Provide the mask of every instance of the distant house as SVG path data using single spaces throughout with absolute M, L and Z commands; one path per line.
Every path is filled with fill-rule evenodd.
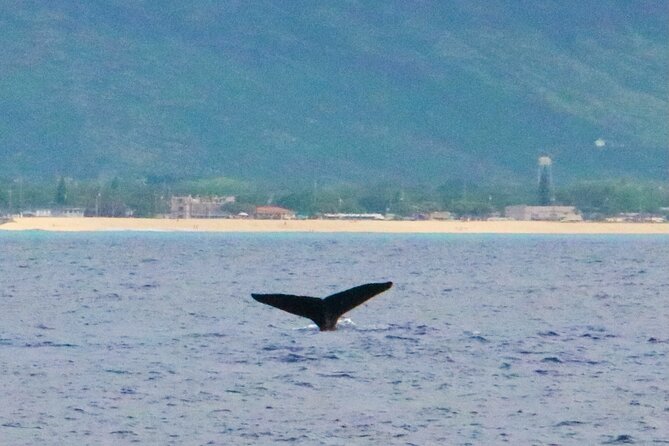
M 574 206 L 538 206 L 517 205 L 513 206 L 507 206 L 505 209 L 505 217 L 515 220 L 522 220 L 526 221 L 530 220 L 541 221 L 581 221 L 582 217 L 578 211 Z
M 259 206 L 255 208 L 254 218 L 259 219 L 295 219 L 296 215 L 294 211 L 280 207 L 276 206 Z
M 662 223 L 666 222 L 666 218 L 661 215 L 646 213 L 621 213 L 616 216 L 607 218 L 606 219 L 607 222 L 624 222 L 647 223 Z
M 429 218 L 432 220 L 452 220 L 453 218 L 453 214 L 452 216 L 451 212 L 445 211 L 434 211 L 429 214 Z
M 41 209 L 37 209 L 33 211 L 23 211 L 22 214 L 23 217 L 84 217 L 85 211 L 83 208 L 63 208 L 53 209 L 43 208 Z
M 376 213 L 326 213 L 321 216 L 325 219 L 336 220 L 384 220 L 385 218 L 382 214 Z
M 234 203 L 237 199 L 233 196 L 194 197 L 190 196 L 173 196 L 171 199 L 170 214 L 170 218 L 220 218 L 229 217 L 229 213 L 222 211 L 222 205 L 230 203 Z
M 24 212 L 24 216 L 45 217 L 50 217 L 54 214 L 53 213 L 51 209 L 36 209 L 30 216 L 28 212 Z
M 59 210 L 54 213 L 56 216 L 65 217 L 78 217 L 76 218 L 84 217 L 85 210 L 82 208 L 64 208 Z

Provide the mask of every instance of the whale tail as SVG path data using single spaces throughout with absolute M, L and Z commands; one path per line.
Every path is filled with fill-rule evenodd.
M 290 313 L 310 319 L 318 326 L 321 331 L 328 331 L 335 330 L 337 321 L 342 315 L 392 286 L 392 281 L 383 283 L 370 283 L 358 286 L 329 296 L 323 299 L 307 296 L 299 296 L 284 294 L 252 294 L 253 298 L 257 301 L 280 309 Z

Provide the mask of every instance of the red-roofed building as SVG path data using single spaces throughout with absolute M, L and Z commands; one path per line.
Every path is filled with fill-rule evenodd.
M 255 212 L 254 217 L 257 219 L 295 219 L 295 212 L 291 210 L 276 206 L 257 206 Z

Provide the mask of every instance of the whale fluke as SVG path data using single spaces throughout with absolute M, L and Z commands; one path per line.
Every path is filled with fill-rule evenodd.
M 384 283 L 370 283 L 358 286 L 329 296 L 323 299 L 315 297 L 283 294 L 252 294 L 253 298 L 257 301 L 280 309 L 290 313 L 310 319 L 318 326 L 321 331 L 331 331 L 336 329 L 336 325 L 340 316 L 378 294 L 392 287 L 392 281 Z

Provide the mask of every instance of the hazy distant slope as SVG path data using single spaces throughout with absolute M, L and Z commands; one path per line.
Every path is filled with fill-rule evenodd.
M 0 105 L 0 176 L 61 174 L 92 177 L 115 174 L 207 176 L 218 175 L 286 182 L 342 179 L 360 181 L 392 180 L 435 182 L 465 175 L 495 178 L 532 175 L 535 157 L 544 150 L 554 156 L 558 173 L 564 177 L 624 175 L 652 178 L 666 176 L 669 147 L 669 6 L 666 1 L 610 1 L 568 2 L 506 1 L 396 2 L 228 1 L 67 1 L 33 2 L 5 1 L 0 9 Z M 603 150 L 594 146 L 598 137 L 607 141 Z

